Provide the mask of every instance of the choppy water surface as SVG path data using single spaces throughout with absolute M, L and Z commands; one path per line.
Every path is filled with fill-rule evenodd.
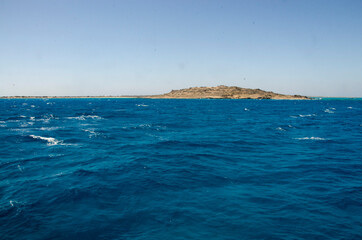
M 29 99 L 25 100 L 0 100 L 0 239 L 362 239 L 362 233 L 362 133 L 362 102 L 349 100 L 295 101 L 249 100 L 161 100 L 129 99 Z

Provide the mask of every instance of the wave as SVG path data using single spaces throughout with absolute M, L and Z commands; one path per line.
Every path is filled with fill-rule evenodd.
M 300 114 L 296 116 L 295 115 L 289 116 L 292 118 L 302 118 L 316 116 L 316 114 Z
M 326 109 L 323 111 L 327 113 L 331 113 L 331 114 L 335 112 L 333 111 L 332 110 L 335 110 L 335 108 L 331 108 L 331 109 Z M 331 109 L 333 109 L 331 110 Z
M 60 127 L 43 127 L 39 128 L 39 130 L 46 131 L 51 131 L 56 130 L 62 128 Z
M 102 117 L 95 115 L 80 115 L 82 116 L 72 117 L 66 117 L 66 119 L 71 119 L 82 120 L 82 121 L 90 118 L 95 120 L 95 119 L 99 120 L 97 119 L 103 119 Z
M 153 130 L 160 131 L 167 129 L 167 127 L 165 126 L 160 125 L 146 124 L 141 124 L 137 125 L 131 124 L 133 125 L 130 125 L 122 127 L 122 129 L 128 130 L 143 129 L 149 129 Z
M 301 140 L 327 140 L 327 139 L 319 137 L 304 137 L 302 138 L 296 138 L 294 139 Z
M 37 119 L 37 121 L 41 121 L 45 123 L 49 123 L 50 120 L 55 119 L 59 119 L 57 118 L 56 118 L 52 115 L 54 114 L 47 114 L 43 115 L 43 118 L 39 119 Z M 30 120 L 36 120 L 34 119 L 36 118 L 32 119 Z
M 303 115 L 301 114 L 298 116 L 303 118 L 304 117 L 308 117 L 315 116 L 315 114 L 307 114 Z
M 49 137 L 45 137 L 33 135 L 30 135 L 28 136 L 34 139 L 39 139 L 47 142 L 47 145 L 51 146 L 60 144 L 61 145 L 65 145 L 67 144 L 63 144 L 63 141 L 55 139 L 56 138 Z
M 89 133 L 89 138 L 96 137 L 101 134 L 97 132 L 96 133 L 95 129 L 83 129 L 83 131 Z
M 20 124 L 20 127 L 25 127 L 30 126 L 34 124 L 34 122 L 28 122 Z
M 136 106 L 141 107 L 148 107 L 150 105 L 140 104 L 136 104 Z
M 287 131 L 281 127 L 277 127 L 279 128 L 276 128 L 276 130 L 281 131 Z
M 21 173 L 22 171 L 23 173 L 23 168 L 19 165 L 21 164 L 18 164 L 17 167 Z

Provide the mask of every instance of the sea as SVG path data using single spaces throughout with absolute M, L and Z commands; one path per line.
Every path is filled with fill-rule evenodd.
M 70 99 L 0 99 L 0 239 L 133 239 L 137 240 L 188 239 L 226 240 L 243 239 L 362 239 L 362 99 L 274 100 L 146 99 L 90 98 Z

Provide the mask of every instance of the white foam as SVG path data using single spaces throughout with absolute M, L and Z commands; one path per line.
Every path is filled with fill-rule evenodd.
M 17 165 L 18 168 L 20 172 L 23 172 L 23 168 L 19 165 Z
M 62 144 L 62 141 L 60 141 L 54 138 L 50 137 L 45 137 L 32 135 L 28 135 L 34 139 L 38 139 L 42 140 L 47 141 L 47 145 L 51 146 L 53 145 Z
M 31 122 L 26 122 L 28 123 L 23 123 L 19 125 L 22 127 L 26 127 L 30 125 L 33 125 L 35 123 Z
M 95 115 L 89 115 L 84 117 L 87 118 L 98 119 L 102 119 L 102 117 Z
M 289 116 L 292 118 L 302 118 L 316 116 L 316 114 L 300 114 L 296 116 Z
M 150 105 L 140 104 L 136 104 L 136 106 L 143 107 L 148 107 Z
M 279 127 L 277 128 L 276 129 L 276 130 L 281 131 L 286 131 L 286 130 L 280 127 Z
M 70 119 L 83 120 L 81 121 L 88 119 L 86 118 L 97 119 L 102 119 L 102 117 L 95 115 L 80 115 L 82 116 L 74 117 L 66 117 L 66 119 Z
M 35 108 L 35 105 L 31 105 L 32 108 Z
M 39 119 L 37 120 L 39 121 L 43 121 L 45 123 L 50 123 L 48 122 L 52 119 L 56 119 L 55 118 L 52 114 L 47 114 L 43 116 L 45 118 Z
M 244 111 L 250 111 L 250 109 L 246 108 L 244 108 Z
M 51 131 L 59 129 L 61 127 L 41 127 L 40 130 L 45 131 Z
M 294 139 L 301 140 L 326 140 L 328 139 L 317 137 L 304 137 L 302 138 L 296 138 Z
M 20 122 L 20 120 L 9 120 L 6 122 L 12 123 L 16 122 Z
M 34 121 L 35 119 L 35 117 L 30 117 L 30 120 Z
M 96 134 L 96 132 L 92 130 L 86 129 L 83 131 L 88 132 L 92 134 Z
M 303 115 L 301 114 L 298 116 L 303 118 L 304 117 L 308 117 L 315 116 L 315 114 L 309 114 Z
M 335 112 L 329 109 L 325 109 L 324 112 L 329 113 L 333 113 Z M 333 109 L 333 108 L 332 107 L 332 109 Z
M 26 128 L 10 128 L 9 131 L 22 132 L 27 132 L 30 130 Z
M 7 123 L 4 121 L 0 121 L 0 123 Z
M 94 131 L 96 130 L 92 129 L 84 129 L 82 130 L 89 133 L 89 138 L 95 137 L 100 134 Z
M 347 109 L 352 109 L 352 107 L 347 107 Z
M 51 175 L 51 177 L 56 177 L 61 176 L 65 173 L 61 172 L 56 174 Z

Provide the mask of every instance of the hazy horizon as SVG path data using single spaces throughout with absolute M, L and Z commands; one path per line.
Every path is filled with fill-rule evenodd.
M 256 88 L 277 93 L 332 97 L 362 97 L 362 1 L 195 1 L 14 1 L 2 0 L 0 6 L 0 96 L 89 96 L 146 95 L 166 93 L 174 89 L 202 86 L 216 86 L 221 85 Z

